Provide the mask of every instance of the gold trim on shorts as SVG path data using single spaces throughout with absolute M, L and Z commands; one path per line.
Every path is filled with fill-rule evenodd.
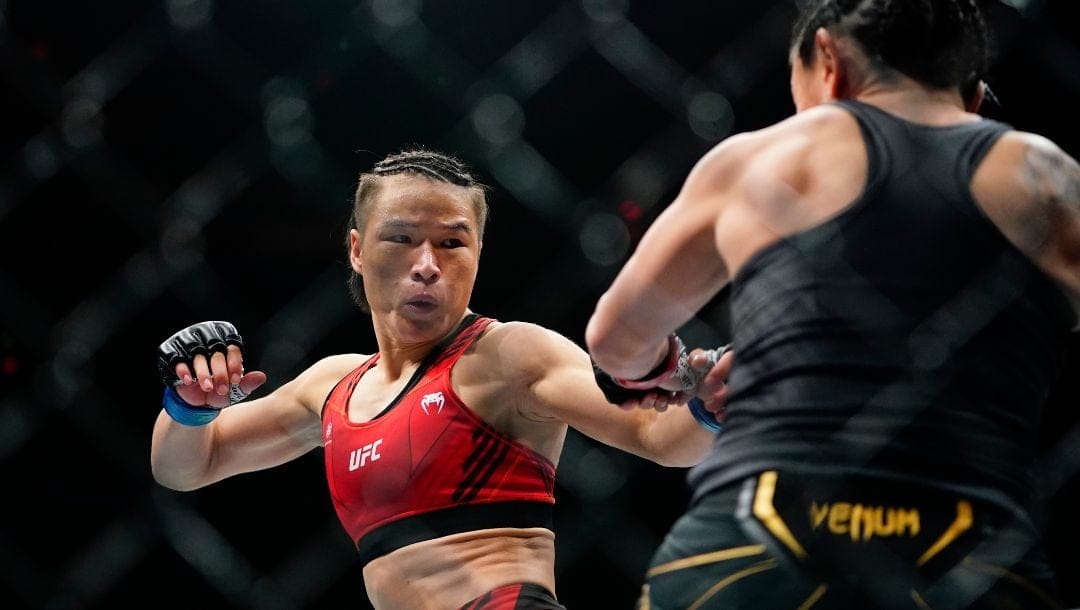
M 970 502 L 961 499 L 957 503 L 957 517 L 941 536 L 923 554 L 917 561 L 916 565 L 920 567 L 944 549 L 958 538 L 961 534 L 972 526 L 973 522 L 973 510 Z
M 717 562 L 756 555 L 764 553 L 765 549 L 764 545 L 757 544 L 737 547 L 705 553 L 675 560 L 653 567 L 646 572 L 646 579 L 660 574 Z
M 825 584 L 821 584 L 811 594 L 798 608 L 797 610 L 809 610 L 826 592 L 829 587 Z
M 713 585 L 690 605 L 686 610 L 697 610 L 712 597 L 724 588 L 745 577 L 775 568 L 778 564 L 777 560 L 771 558 L 752 565 L 731 574 L 722 579 Z
M 806 558 L 807 554 L 806 550 L 801 546 L 774 507 L 773 502 L 778 475 L 777 471 L 765 471 L 760 474 L 755 492 L 752 511 L 754 516 L 779 540 L 786 546 L 800 559 Z

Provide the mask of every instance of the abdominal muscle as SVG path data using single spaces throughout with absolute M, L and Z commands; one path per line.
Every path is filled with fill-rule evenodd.
M 466 532 L 411 544 L 369 562 L 363 572 L 368 595 L 376 610 L 454 610 L 485 593 L 501 586 L 517 583 L 531 583 L 541 585 L 554 593 L 554 533 L 544 528 L 498 528 Z

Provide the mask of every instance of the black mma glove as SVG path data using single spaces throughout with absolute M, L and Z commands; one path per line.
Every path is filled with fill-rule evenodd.
M 618 405 L 635 398 L 639 399 L 650 394 L 655 393 L 657 386 L 672 375 L 679 361 L 680 356 L 685 352 L 682 342 L 674 334 L 669 337 L 668 352 L 659 364 L 654 369 L 638 380 L 625 380 L 615 378 L 601 369 L 593 362 L 594 375 L 597 383 L 608 402 Z
M 182 362 L 193 368 L 192 359 L 201 354 L 209 360 L 215 352 L 226 353 L 229 345 L 243 347 L 242 339 L 233 324 L 223 321 L 206 321 L 188 327 L 174 334 L 159 345 L 157 361 L 159 377 L 166 386 L 162 404 L 167 414 L 181 424 L 192 426 L 200 426 L 208 424 L 220 414 L 220 408 L 190 405 L 181 398 L 174 388 L 181 383 L 175 371 L 175 367 Z M 239 384 L 229 384 L 229 404 L 234 404 L 243 400 L 248 394 L 242 390 Z
M 229 345 L 243 346 L 242 338 L 231 323 L 222 321 L 207 321 L 192 325 L 177 332 L 160 344 L 157 359 L 159 377 L 166 386 L 175 386 L 180 382 L 174 370 L 177 364 L 184 362 L 190 366 L 194 356 L 202 354 L 208 359 L 216 352 L 226 353 Z
M 619 405 L 631 399 L 639 399 L 653 392 L 655 390 L 648 390 L 630 389 L 619 385 L 616 379 L 601 369 L 593 362 L 594 375 L 598 386 L 601 390 L 609 403 Z
M 640 398 L 655 392 L 660 385 L 672 379 L 677 380 L 681 386 L 680 390 L 685 393 L 693 393 L 729 346 L 705 350 L 708 366 L 701 372 L 689 366 L 689 355 L 683 342 L 677 335 L 671 334 L 668 341 L 668 353 L 654 369 L 638 380 L 617 379 L 602 370 L 593 362 L 594 374 L 597 384 L 611 404 L 620 404 L 632 398 Z

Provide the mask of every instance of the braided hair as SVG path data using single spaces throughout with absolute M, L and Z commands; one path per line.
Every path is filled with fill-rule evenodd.
M 489 187 L 481 183 L 465 163 L 451 155 L 423 148 L 410 148 L 388 156 L 375 164 L 370 172 L 361 173 L 355 195 L 353 208 L 350 214 L 344 237 L 346 252 L 350 249 L 350 231 L 355 228 L 362 233 L 367 219 L 369 205 L 379 191 L 381 178 L 401 174 L 423 176 L 431 180 L 456 185 L 473 191 L 473 201 L 478 223 L 477 232 L 478 238 L 482 239 L 489 211 L 487 196 Z M 364 292 L 362 277 L 350 268 L 347 284 L 354 302 L 366 313 L 370 313 L 370 307 Z
M 978 82 L 989 63 L 988 39 L 985 22 L 976 0 L 810 0 L 804 4 L 793 29 L 791 47 L 805 64 L 813 60 L 815 32 L 822 27 L 837 35 L 848 35 L 857 42 L 875 69 L 879 71 L 892 69 L 934 88 L 966 87 Z

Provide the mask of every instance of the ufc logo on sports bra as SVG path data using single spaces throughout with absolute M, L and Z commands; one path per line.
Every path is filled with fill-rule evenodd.
M 380 459 L 381 455 L 377 451 L 378 446 L 383 442 L 383 439 L 379 439 L 366 445 L 359 449 L 355 449 L 350 453 L 349 464 L 349 472 L 354 471 L 364 466 L 369 462 L 373 462 Z

